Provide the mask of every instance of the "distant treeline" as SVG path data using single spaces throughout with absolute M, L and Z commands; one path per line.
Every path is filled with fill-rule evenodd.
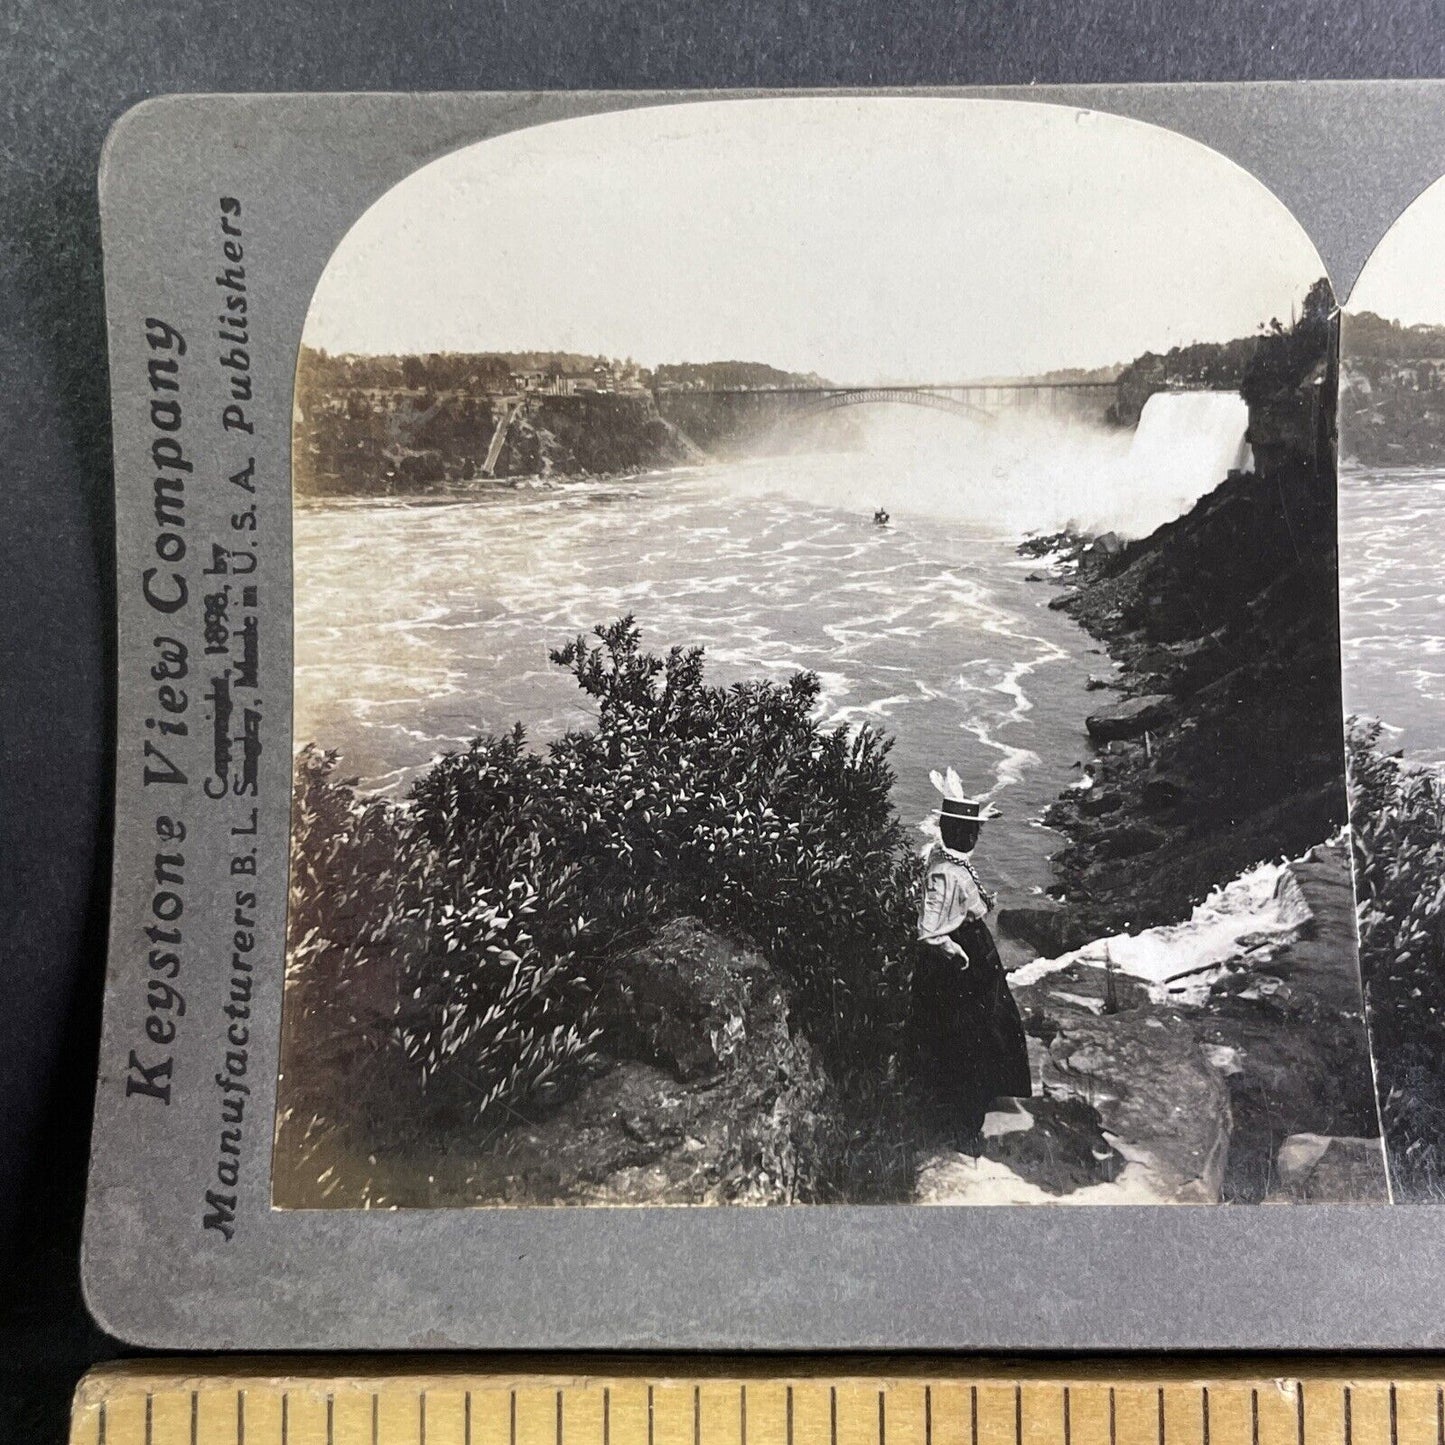
M 1342 376 L 1340 416 L 1342 446 L 1347 459 L 1370 465 L 1423 465 L 1445 461 L 1445 326 L 1405 325 L 1368 312 L 1345 317 L 1342 333 Z
M 1407 326 L 1371 312 L 1346 315 L 1344 322 L 1346 334 L 1345 349 L 1349 362 L 1392 359 L 1396 360 L 1445 359 L 1445 326 L 1420 324 Z
M 505 394 L 516 390 L 520 379 L 535 376 L 545 379 L 625 378 L 634 388 L 769 388 L 825 385 L 827 381 L 815 373 L 795 373 L 752 361 L 683 362 L 663 364 L 652 370 L 638 365 L 633 359 L 562 351 L 442 352 L 396 355 L 331 354 L 323 349 L 303 347 L 298 370 L 298 387 L 350 390 L 460 391 Z
M 303 346 L 298 369 L 298 384 L 336 388 L 350 388 L 509 391 L 513 377 L 532 371 L 563 378 L 590 375 L 599 368 L 609 369 L 617 364 L 613 357 L 556 351 L 488 352 L 438 352 L 398 355 L 338 354 Z
M 1110 365 L 1095 367 L 1070 367 L 1058 368 L 1041 373 L 1031 379 L 1041 382 L 1064 383 L 1114 383 L 1125 368 L 1123 363 L 1115 363 Z
M 654 385 L 659 389 L 698 387 L 712 389 L 744 388 L 759 389 L 828 385 L 827 380 L 815 373 L 797 373 L 785 371 L 763 363 L 731 360 L 701 363 L 686 362 L 674 364 L 660 364 L 653 372 Z

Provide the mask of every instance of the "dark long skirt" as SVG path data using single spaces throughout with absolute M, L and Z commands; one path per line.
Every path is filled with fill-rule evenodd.
M 1033 1090 L 1022 1021 L 993 938 L 983 920 L 969 920 L 952 933 L 953 940 L 968 953 L 969 964 L 933 944 L 917 944 L 909 1012 L 913 1065 L 924 1096 L 934 1105 L 937 1126 L 965 1135 L 979 1131 L 989 1102 L 1001 1096 L 1029 1097 Z

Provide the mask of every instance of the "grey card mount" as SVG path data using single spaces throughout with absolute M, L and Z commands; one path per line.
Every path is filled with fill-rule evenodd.
M 87 1298 L 105 1326 L 138 1344 L 216 1348 L 1385 1348 L 1439 1341 L 1434 1214 L 1398 1206 L 1403 1154 L 1384 1149 L 1351 886 L 1336 560 L 1336 306 L 1389 223 L 1445 169 L 1445 106 L 1434 82 L 849 92 L 177 96 L 146 102 L 116 123 L 100 174 L 116 456 L 120 690 L 113 921 L 85 1247 Z

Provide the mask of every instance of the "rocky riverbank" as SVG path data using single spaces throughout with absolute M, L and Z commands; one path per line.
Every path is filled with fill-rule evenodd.
M 1207 899 L 1185 923 L 1095 940 L 1076 951 L 1027 965 L 1010 979 L 1028 1030 L 1034 1097 L 1001 1105 L 989 1115 L 977 1155 L 927 1145 L 908 1116 L 875 1122 L 898 1137 L 868 1145 L 916 1150 L 917 1202 L 968 1205 L 1385 1202 L 1387 1195 L 1353 953 L 1353 894 L 1345 845 L 1340 840 L 1285 863 L 1260 865 Z M 826 1197 L 817 1172 L 840 1147 L 830 1082 L 805 1036 L 789 1024 L 790 990 L 763 958 L 692 919 L 680 919 L 621 961 L 603 1006 L 620 1023 L 589 1084 L 539 1120 L 508 1131 L 484 1158 L 459 1158 L 428 1181 L 423 1194 L 509 1204 L 792 1204 Z
M 1353 949 L 1353 893 L 1345 844 L 1336 841 L 1283 864 L 1261 865 L 1209 897 L 1184 923 L 1096 940 L 1073 953 L 1027 965 L 1010 978 L 1030 1034 L 1035 1096 L 990 1114 L 978 1158 L 942 1150 L 923 1161 L 918 1196 L 925 1203 L 984 1204 L 1385 1202 L 1387 1195 Z
M 1072 616 L 1106 648 L 1114 666 L 1097 681 L 1099 703 L 1085 721 L 1094 749 L 1077 784 L 1064 793 L 1046 820 L 1070 840 L 1055 860 L 1058 893 L 1070 900 L 1053 940 L 1071 948 L 1092 937 L 1179 920 L 1214 887 L 1264 858 L 1298 855 L 1335 832 L 1345 821 L 1333 466 L 1318 460 L 1316 398 L 1293 393 L 1250 411 L 1257 471 L 1233 473 L 1185 515 L 1140 541 L 1062 535 L 1031 540 L 1020 551 L 1053 557 L 1060 594 L 1049 605 Z
M 1282 336 L 1272 386 L 1263 367 L 1247 389 L 1255 470 L 1232 473 L 1184 516 L 1139 541 L 1062 534 L 1030 540 L 1020 551 L 1052 561 L 1053 608 L 1069 613 L 1107 650 L 1112 666 L 1092 681 L 1100 703 L 1085 721 L 1094 752 L 1045 819 L 1068 839 L 1055 858 L 1055 899 L 1046 906 L 1003 911 L 998 926 L 1041 956 L 1010 978 L 1032 1038 L 1036 1098 L 990 1116 L 980 1157 L 937 1154 L 920 1171 L 920 1198 L 937 1203 L 1383 1201 L 1387 1195 L 1355 946 L 1354 899 L 1346 846 L 1338 634 L 1331 354 L 1292 353 Z M 1056 1119 L 1071 1108 L 1078 1128 L 1061 1134 Z

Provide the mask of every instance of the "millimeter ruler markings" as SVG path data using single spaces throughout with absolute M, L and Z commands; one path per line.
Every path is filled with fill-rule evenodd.
M 507 1374 L 465 1364 L 409 1369 L 398 1363 L 328 1368 L 323 1362 L 222 1362 L 206 1367 L 145 1361 L 96 1369 L 76 1389 L 70 1445 L 1445 1445 L 1445 1363 L 1390 1367 L 1387 1361 L 1335 1373 L 1323 1366 L 1270 1373 L 1258 1366 L 1142 1364 L 987 1370 L 931 1365 L 913 1373 L 831 1372 L 821 1363 L 795 1375 L 763 1373 L 766 1360 L 725 1373 L 630 1374 L 614 1360 L 599 1374 Z

